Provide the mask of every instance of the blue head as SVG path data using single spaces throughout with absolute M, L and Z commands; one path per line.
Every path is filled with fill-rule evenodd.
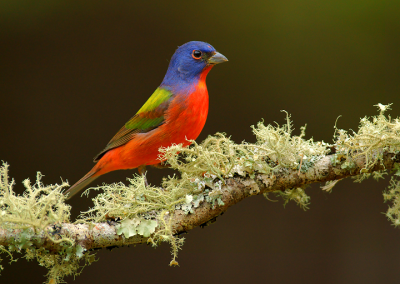
M 200 76 L 207 67 L 211 67 L 216 64 L 228 61 L 226 57 L 216 51 L 214 47 L 207 43 L 199 41 L 191 41 L 179 47 L 178 48 L 172 57 L 168 69 L 161 86 L 169 88 L 173 91 L 176 92 L 185 90 L 195 86 L 200 78 Z

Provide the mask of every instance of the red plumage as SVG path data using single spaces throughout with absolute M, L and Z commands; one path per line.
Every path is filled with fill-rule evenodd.
M 165 117 L 165 123 L 152 131 L 145 133 L 139 133 L 134 138 L 124 145 L 109 151 L 101 158 L 93 169 L 95 173 L 93 177 L 102 175 L 111 171 L 122 169 L 129 169 L 136 168 L 140 166 L 153 165 L 163 162 L 158 159 L 159 155 L 159 148 L 182 143 L 185 147 L 191 143 L 186 140 L 195 140 L 201 132 L 207 119 L 209 103 L 208 91 L 205 82 L 206 76 L 212 67 L 210 65 L 202 74 L 194 92 L 187 96 L 183 103 L 178 95 L 171 102 Z
M 190 42 L 178 48 L 172 59 L 166 75 L 162 84 L 139 111 L 131 120 L 127 122 L 108 144 L 104 150 L 95 158 L 96 164 L 93 169 L 64 193 L 69 194 L 68 199 L 78 192 L 98 177 L 111 171 L 127 169 L 139 168 L 139 173 L 143 173 L 144 166 L 161 164 L 159 147 L 168 147 L 174 144 L 182 144 L 186 147 L 191 143 L 187 140 L 195 140 L 203 129 L 207 118 L 209 102 L 208 93 L 206 85 L 206 76 L 215 64 L 227 61 L 225 57 L 209 45 L 201 42 Z

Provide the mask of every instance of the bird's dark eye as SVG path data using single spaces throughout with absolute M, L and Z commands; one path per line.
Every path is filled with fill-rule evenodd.
M 192 55 L 193 58 L 196 59 L 200 59 L 202 55 L 202 52 L 199 50 L 193 50 Z

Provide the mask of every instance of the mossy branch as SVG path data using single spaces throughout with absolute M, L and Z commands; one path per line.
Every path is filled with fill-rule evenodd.
M 189 214 L 182 210 L 177 210 L 172 214 L 166 214 L 164 217 L 166 221 L 172 220 L 171 227 L 175 235 L 187 232 L 214 219 L 224 212 L 229 208 L 245 198 L 255 195 L 278 191 L 283 191 L 289 188 L 300 188 L 307 184 L 338 180 L 346 177 L 355 176 L 365 167 L 365 157 L 359 156 L 353 159 L 353 168 L 342 168 L 335 160 L 335 155 L 328 155 L 315 163 L 313 167 L 304 172 L 296 170 L 290 170 L 270 176 L 265 174 L 256 174 L 254 178 L 246 177 L 234 177 L 226 179 L 226 184 L 222 185 L 220 198 L 225 205 L 213 206 L 207 202 L 203 202 Z M 42 247 L 54 252 L 64 248 L 55 241 L 60 236 L 64 236 L 79 244 L 86 250 L 143 243 L 147 243 L 152 236 L 157 233 L 157 229 L 149 238 L 138 235 L 128 238 L 122 234 L 118 236 L 116 226 L 117 222 L 111 221 L 102 223 L 82 224 L 61 223 L 57 225 L 50 225 L 44 229 L 30 232 L 35 238 L 33 245 Z M 400 162 L 400 154 L 386 153 L 382 154 L 382 162 L 369 169 L 366 173 L 393 169 L 396 163 Z M 0 227 L 0 245 L 7 246 L 14 243 L 26 229 L 10 229 Z M 52 231 L 52 238 L 44 232 Z
M 249 196 L 272 193 L 282 197 L 285 204 L 292 200 L 307 209 L 310 199 L 304 191 L 305 186 L 312 183 L 328 182 L 322 190 L 331 190 L 338 180 L 355 175 L 358 182 L 372 175 L 377 179 L 387 172 L 396 171 L 390 187 L 384 194 L 385 200 L 394 202 L 387 215 L 394 225 L 400 225 L 400 183 L 395 178 L 400 175 L 400 119 L 393 120 L 384 114 L 390 107 L 378 104 L 379 116 L 361 119 L 359 132 L 350 134 L 346 131 L 336 128 L 334 145 L 305 139 L 305 127 L 301 127 L 301 134 L 297 136 L 292 135 L 292 123 L 288 114 L 286 124 L 282 126 L 266 126 L 261 122 L 253 129 L 258 141 L 254 144 L 245 143 L 236 144 L 223 134 L 212 135 L 199 145 L 194 142 L 190 148 L 182 148 L 179 144 L 161 150 L 161 157 L 181 173 L 180 177 L 173 176 L 164 179 L 161 187 L 146 186 L 143 177 L 139 176 L 129 179 L 130 185 L 126 186 L 122 183 L 101 186 L 93 189 L 104 190 L 93 199 L 94 207 L 83 213 L 75 223 L 70 223 L 69 218 L 70 207 L 64 203 L 63 191 L 67 184 L 44 186 L 38 173 L 36 184 L 31 186 L 29 180 L 23 181 L 27 191 L 20 197 L 13 190 L 14 181 L 9 181 L 7 163 L 0 168 L 0 252 L 12 253 L 17 252 L 24 253 L 27 259 L 35 258 L 42 265 L 49 269 L 49 282 L 60 282 L 65 275 L 77 274 L 83 260 L 87 266 L 95 260 L 91 251 L 101 248 L 143 243 L 157 244 L 163 241 L 171 243 L 173 259 L 170 264 L 177 265 L 176 258 L 183 241 L 180 235 L 196 227 L 209 224 L 230 207 Z

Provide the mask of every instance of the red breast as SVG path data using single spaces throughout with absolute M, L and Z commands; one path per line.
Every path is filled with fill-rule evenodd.
M 103 168 L 95 175 L 101 175 L 114 170 L 121 169 L 130 169 L 138 167 L 142 165 L 151 165 L 160 163 L 159 156 L 159 148 L 182 143 L 184 147 L 191 144 L 186 140 L 195 140 L 201 132 L 205 124 L 207 118 L 209 105 L 209 99 L 205 79 L 212 66 L 208 66 L 202 73 L 194 91 L 183 100 L 178 94 L 170 104 L 169 108 L 165 116 L 166 120 L 164 124 L 153 130 L 146 133 L 137 134 L 133 139 L 123 146 L 113 149 L 106 153 L 98 163 L 99 168 Z

